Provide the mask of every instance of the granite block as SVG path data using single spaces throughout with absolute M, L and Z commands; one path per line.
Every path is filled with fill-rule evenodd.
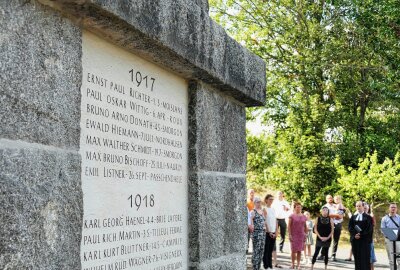
M 2 231 L 0 235 L 0 269 L 80 269 L 80 246 L 83 208 L 82 203 L 82 193 L 80 179 L 80 157 L 78 153 L 53 151 L 36 149 L 13 149 L 1 148 L 0 153 L 0 203 L 1 207 L 0 214 L 0 227 Z
M 208 1 L 198 0 L 194 1 L 184 0 L 156 0 L 152 1 L 142 0 L 133 1 L 127 0 L 114 1 L 106 0 L 89 0 L 85 1 L 77 0 L 39 0 L 42 2 L 56 8 L 68 16 L 73 17 L 86 28 L 137 54 L 166 68 L 177 73 L 187 79 L 200 80 L 217 88 L 238 100 L 247 106 L 258 106 L 265 103 L 265 89 L 266 85 L 265 72 L 266 68 L 263 60 L 249 51 L 227 35 L 225 31 L 208 16 Z
M 67 19 L 63 18 L 55 11 L 34 1 L 15 0 L 13 1 L 0 1 L 0 104 L 0 137 L 26 141 L 66 148 L 78 149 L 79 145 L 80 101 L 81 67 L 81 29 Z
M 196 268 L 194 269 L 205 270 L 229 270 L 246 269 L 246 258 L 245 254 L 232 254 L 232 255 L 219 258 L 219 259 L 208 262 L 201 264 Z
M 245 205 L 246 193 L 245 177 L 239 178 L 234 178 L 226 176 L 199 173 L 191 175 L 189 186 L 190 210 L 189 241 L 190 247 L 189 254 L 190 260 L 192 265 L 196 264 L 201 265 L 211 260 L 215 260 L 221 257 L 236 253 L 241 254 L 245 254 L 247 235 L 247 213 Z M 245 267 L 245 260 L 243 260 L 243 267 Z M 235 268 L 240 269 L 241 267 Z
M 211 87 L 201 83 L 195 82 L 190 82 L 189 87 L 189 165 L 191 170 L 217 171 L 244 174 L 246 169 L 246 155 L 247 155 L 245 127 L 246 121 L 244 107 Z

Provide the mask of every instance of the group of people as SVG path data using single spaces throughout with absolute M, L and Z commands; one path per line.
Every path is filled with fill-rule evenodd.
M 254 190 L 249 190 L 249 197 L 247 202 L 248 216 L 248 240 L 252 238 L 253 246 L 252 262 L 254 270 L 261 269 L 261 263 L 265 269 L 281 268 L 277 262 L 276 255 L 276 239 L 280 235 L 279 249 L 282 253 L 287 230 L 291 248 L 291 269 L 300 269 L 300 263 L 303 251 L 305 264 L 310 264 L 310 269 L 312 270 L 317 260 L 323 260 L 326 270 L 329 259 L 328 255 L 330 246 L 334 246 L 329 260 L 335 261 L 342 228 L 343 219 L 347 209 L 343 206 L 340 196 L 326 195 L 326 204 L 322 206 L 319 216 L 313 221 L 309 212 L 303 212 L 301 203 L 293 202 L 291 206 L 284 198 L 283 192 L 278 191 L 276 200 L 272 194 L 267 194 L 264 199 L 265 207 L 262 206 L 262 200 L 254 195 Z M 347 214 L 350 218 L 348 228 L 350 234 L 351 250 L 347 261 L 351 261 L 354 255 L 355 270 L 373 270 L 376 260 L 373 242 L 373 229 L 376 223 L 368 203 L 359 200 L 355 204 L 356 212 Z M 389 214 L 383 217 L 381 223 L 381 228 L 389 228 L 398 229 L 400 224 L 400 217 L 397 213 L 397 205 L 393 202 L 389 207 Z M 390 263 L 390 268 L 394 270 L 393 243 L 386 238 L 386 247 Z M 311 257 L 311 248 L 315 244 L 315 250 Z M 397 251 L 400 251 L 400 243 L 396 242 Z

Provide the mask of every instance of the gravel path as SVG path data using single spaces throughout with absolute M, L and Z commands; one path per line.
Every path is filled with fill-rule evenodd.
M 350 246 L 342 246 L 342 248 L 339 244 L 339 248 L 337 256 L 337 261 L 335 262 L 329 261 L 328 266 L 328 270 L 347 270 L 354 269 L 354 262 L 348 262 L 344 260 L 348 257 Z M 389 269 L 389 265 L 386 250 L 376 250 L 377 262 L 375 265 L 375 270 L 385 270 Z M 278 253 L 278 262 L 285 270 L 289 268 L 291 263 L 290 256 L 290 247 L 285 242 L 284 253 Z M 324 265 L 322 261 L 317 261 L 314 268 L 319 270 L 324 269 Z M 251 253 L 247 257 L 247 268 L 248 270 L 252 269 L 251 260 Z M 302 264 L 302 269 L 310 269 L 309 265 Z

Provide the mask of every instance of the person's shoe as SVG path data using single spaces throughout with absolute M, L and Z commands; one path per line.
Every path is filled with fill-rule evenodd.
M 344 260 L 348 262 L 352 261 L 352 258 L 347 258 Z
M 337 260 L 335 256 L 332 256 L 331 259 L 331 261 L 336 262 Z
M 317 257 L 317 260 L 324 260 L 324 256 L 323 255 L 319 255 L 321 256 Z
M 283 250 L 283 248 L 281 248 L 279 249 L 280 253 L 284 253 Z

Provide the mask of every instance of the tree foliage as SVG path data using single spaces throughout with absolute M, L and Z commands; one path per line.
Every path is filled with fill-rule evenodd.
M 400 148 L 400 97 L 399 93 L 400 79 L 400 23 L 399 18 L 400 6 L 393 1 L 361 0 L 332 1 L 280 0 L 211 0 L 211 10 L 214 17 L 234 38 L 265 60 L 267 68 L 267 95 L 266 104 L 261 112 L 256 109 L 248 110 L 248 118 L 261 113 L 263 124 L 274 127 L 274 133 L 257 136 L 248 135 L 248 179 L 250 183 L 283 189 L 291 198 L 302 200 L 310 210 L 317 208 L 327 192 L 335 192 L 340 188 L 338 184 L 338 163 L 348 168 L 357 169 L 360 165 L 358 161 L 376 152 L 377 161 L 382 162 L 387 158 L 394 159 Z
M 397 187 L 400 183 L 400 154 L 397 154 L 393 160 L 388 158 L 387 158 L 381 163 L 378 161 L 377 152 L 368 155 L 363 159 L 359 159 L 358 168 L 346 168 L 337 161 L 336 164 L 339 174 L 338 183 L 340 190 L 346 200 L 347 205 L 351 205 L 354 201 L 354 197 L 360 200 L 365 200 L 376 207 L 383 202 L 400 201 L 400 194 L 395 187 Z

